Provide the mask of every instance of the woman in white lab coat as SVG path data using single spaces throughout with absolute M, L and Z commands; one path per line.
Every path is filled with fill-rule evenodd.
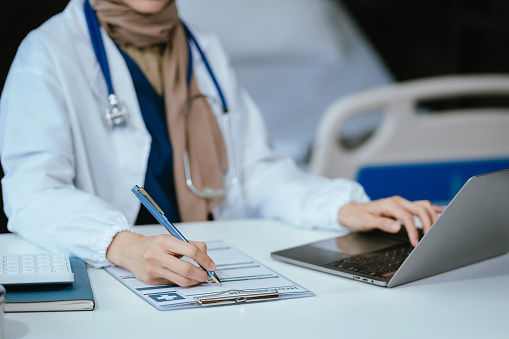
M 202 243 L 187 244 L 169 236 L 145 237 L 132 232 L 132 226 L 138 219 L 143 208 L 130 191 L 135 184 L 142 186 L 146 179 L 154 135 L 148 130 L 123 48 L 110 37 L 113 33 L 102 28 L 101 33 L 115 93 L 129 111 L 129 119 L 124 126 L 110 127 L 103 116 L 108 104 L 108 88 L 93 48 L 84 13 L 84 0 L 71 0 L 64 12 L 52 18 L 27 36 L 20 46 L 6 81 L 0 104 L 0 155 L 5 174 L 2 185 L 9 230 L 51 250 L 65 252 L 82 258 L 95 267 L 104 267 L 112 263 L 129 268 L 138 278 L 153 284 L 174 282 L 180 285 L 188 285 L 209 279 L 205 272 L 179 259 L 181 255 L 193 258 L 204 267 L 213 270 L 215 266 Z M 301 227 L 317 227 L 341 230 L 366 230 L 377 228 L 392 232 L 399 230 L 400 226 L 394 219 L 403 220 L 413 243 L 417 242 L 413 215 L 419 216 L 426 231 L 435 219 L 438 209 L 427 202 L 410 202 L 398 197 L 371 202 L 358 183 L 343 179 L 330 180 L 299 171 L 291 160 L 274 152 L 261 115 L 249 96 L 238 86 L 228 60 L 216 38 L 191 28 L 206 56 L 228 103 L 238 184 L 230 185 L 224 198 L 197 200 L 185 185 L 181 156 L 184 145 L 172 141 L 176 171 L 172 176 L 178 201 L 179 221 L 207 220 L 207 214 L 216 219 L 228 219 L 254 217 L 276 218 Z M 92 2 L 101 22 L 101 5 L 123 6 L 131 15 L 147 18 L 167 11 L 174 17 L 171 29 L 180 25 L 173 0 L 96 0 Z M 192 76 L 200 93 L 217 99 L 218 92 L 196 47 L 192 47 Z M 194 159 L 196 178 L 210 176 L 209 169 L 224 165 L 224 161 L 218 161 L 200 172 L 199 160 Z M 172 102 L 163 78 L 164 99 L 167 111 Z M 219 123 L 222 112 L 214 105 L 209 106 Z M 212 138 L 218 138 L 213 129 L 223 125 L 214 123 L 210 127 Z M 171 38 L 169 44 L 178 52 L 177 38 Z M 224 160 L 224 150 L 211 152 Z M 180 133 L 170 128 L 170 136 Z M 177 110 L 182 110 L 180 101 Z

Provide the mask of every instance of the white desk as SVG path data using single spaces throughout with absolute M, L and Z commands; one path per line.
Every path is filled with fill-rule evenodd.
M 270 257 L 270 252 L 288 247 L 334 236 L 333 232 L 301 230 L 273 221 L 245 221 L 180 224 L 179 228 L 190 240 L 206 240 L 223 239 L 279 273 L 314 292 L 314 297 L 253 304 L 162 312 L 156 310 L 101 269 L 88 269 L 96 301 L 95 311 L 5 314 L 5 334 L 7 339 L 28 338 L 45 339 L 110 338 L 135 339 L 164 338 L 389 338 L 509 338 L 509 254 L 423 280 L 391 289 L 370 285 L 276 261 Z M 5 253 L 44 252 L 32 244 L 12 234 L 0 235 L 0 250 Z M 165 229 L 159 226 L 139 226 L 136 231 L 148 235 L 163 233 Z

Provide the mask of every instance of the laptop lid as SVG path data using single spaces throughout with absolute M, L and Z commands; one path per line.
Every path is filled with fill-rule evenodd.
M 465 184 L 431 228 L 395 273 L 385 277 L 373 277 L 369 275 L 354 272 L 331 266 L 331 262 L 363 253 L 367 253 L 407 243 L 406 235 L 379 232 L 357 233 L 295 247 L 271 253 L 272 257 L 278 260 L 349 278 L 382 286 L 392 287 L 434 275 L 505 253 L 509 251 L 509 211 L 507 207 L 509 199 L 509 169 L 473 177 Z
M 509 251 L 509 169 L 472 177 L 466 183 L 450 203 L 446 209 L 419 243 L 389 282 L 388 286 L 393 287 L 487 259 Z

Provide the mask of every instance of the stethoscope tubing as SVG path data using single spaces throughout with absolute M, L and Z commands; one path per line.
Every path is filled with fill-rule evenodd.
M 98 20 L 94 10 L 91 6 L 89 1 L 86 0 L 84 4 L 84 10 L 87 23 L 94 51 L 98 62 L 102 71 L 108 90 L 108 95 L 114 94 L 110 71 L 108 62 Z
M 180 21 L 185 31 L 188 38 L 188 45 L 189 59 L 187 76 L 188 86 L 189 84 L 193 69 L 192 50 L 191 51 L 190 41 L 193 42 L 212 80 L 220 98 L 222 107 L 223 113 L 227 113 L 228 111 L 226 101 L 220 86 L 211 67 L 205 54 L 201 48 L 195 37 L 184 22 Z

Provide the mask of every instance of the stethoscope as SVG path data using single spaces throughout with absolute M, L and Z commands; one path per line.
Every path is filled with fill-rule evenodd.
M 126 107 L 118 98 L 114 92 L 103 40 L 101 35 L 100 26 L 96 15 L 88 0 L 84 4 L 84 12 L 94 51 L 107 85 L 108 93 L 108 103 L 109 107 L 105 111 L 105 117 L 108 124 L 112 129 L 126 126 L 129 119 L 129 113 Z M 187 26 L 182 22 L 187 37 L 187 41 L 189 60 L 187 74 L 187 85 L 190 83 L 193 70 L 193 61 L 191 43 L 192 42 L 196 48 L 207 70 L 216 89 L 221 103 L 222 111 L 222 121 L 228 161 L 229 182 L 233 185 L 237 183 L 237 177 L 236 168 L 233 155 L 233 144 L 229 114 L 225 98 L 217 80 L 207 59 L 197 40 Z M 201 190 L 194 185 L 191 176 L 190 165 L 187 147 L 186 144 L 183 156 L 186 184 L 193 193 L 202 198 L 212 198 L 225 195 L 227 188 L 226 184 L 224 189 L 215 189 L 206 187 Z M 189 105 L 193 100 L 201 98 L 212 100 L 212 98 L 201 94 L 189 97 L 185 105 L 183 113 L 186 118 Z

